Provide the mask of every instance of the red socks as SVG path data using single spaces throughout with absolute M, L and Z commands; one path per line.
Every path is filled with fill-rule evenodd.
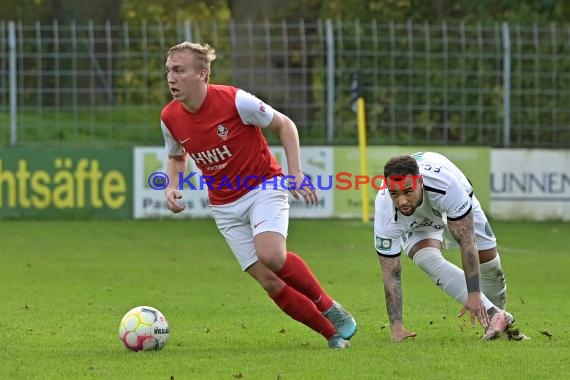
M 332 307 L 333 303 L 332 299 L 323 289 L 314 275 L 303 259 L 294 253 L 292 252 L 287 252 L 287 254 L 284 265 L 276 275 L 282 279 L 285 283 L 293 288 L 297 291 L 309 298 L 320 312 L 326 311 Z
M 315 304 L 311 302 L 308 298 L 291 287 L 286 284 L 283 289 L 271 298 L 284 312 L 294 319 L 304 324 L 324 336 L 327 340 L 336 333 L 336 330 L 329 320 L 325 317 L 316 309 Z

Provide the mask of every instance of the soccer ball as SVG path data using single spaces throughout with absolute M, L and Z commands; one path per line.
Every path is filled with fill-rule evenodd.
M 163 314 L 155 308 L 148 306 L 139 306 L 132 309 L 125 314 L 120 323 L 119 330 L 119 336 L 125 347 L 133 351 L 148 350 L 160 350 L 166 343 L 169 336 L 169 326 Z

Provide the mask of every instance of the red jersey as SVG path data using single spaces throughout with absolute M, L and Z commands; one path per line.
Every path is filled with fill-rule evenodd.
M 207 95 L 199 110 L 193 114 L 184 108 L 181 102 L 173 100 L 161 111 L 161 122 L 167 151 L 170 156 L 182 155 L 186 151 L 202 172 L 203 183 L 207 183 L 210 204 L 217 205 L 230 203 L 238 199 L 267 179 L 283 175 L 282 169 L 270 152 L 267 142 L 259 127 L 266 127 L 272 120 L 274 111 L 271 107 L 252 95 L 235 87 L 219 85 L 208 85 Z

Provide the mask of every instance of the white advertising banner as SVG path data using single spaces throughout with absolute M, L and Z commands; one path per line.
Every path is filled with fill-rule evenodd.
M 518 149 L 493 149 L 491 153 L 491 188 L 490 215 L 499 220 L 561 220 L 570 221 L 570 151 L 562 150 Z
M 201 189 L 198 181 L 193 179 L 192 182 L 195 186 L 196 190 L 190 189 L 190 186 L 184 186 L 182 191 L 183 197 L 180 202 L 187 207 L 184 211 L 178 214 L 174 214 L 167 209 L 165 201 L 164 192 L 166 176 L 166 167 L 168 158 L 164 147 L 138 147 L 134 149 L 133 159 L 134 177 L 133 179 L 134 201 L 133 213 L 135 218 L 172 217 L 180 218 L 197 217 L 204 217 L 210 215 L 208 196 L 205 186 Z M 189 160 L 189 164 L 185 176 L 192 172 L 195 173 L 201 173 L 195 166 L 192 160 Z
M 316 205 L 306 205 L 303 199 L 296 200 L 289 194 L 290 204 L 290 216 L 294 218 L 325 218 L 332 217 L 334 213 L 334 183 L 332 179 L 334 172 L 333 147 L 301 147 L 301 164 L 305 175 L 310 178 L 317 190 L 318 201 Z M 283 172 L 287 175 L 288 171 L 286 158 L 283 147 L 271 147 L 271 152 L 283 168 Z
M 134 176 L 133 180 L 134 194 L 134 218 L 174 217 L 178 218 L 207 217 L 211 215 L 209 205 L 206 185 L 200 182 L 200 172 L 191 159 L 184 178 L 191 176 L 189 181 L 193 184 L 195 189 L 185 185 L 182 191 L 183 197 L 180 201 L 186 206 L 186 210 L 178 214 L 172 214 L 166 207 L 164 199 L 165 181 L 169 180 L 166 175 L 167 156 L 164 147 L 136 147 L 134 151 Z M 297 201 L 290 194 L 290 216 L 294 218 L 324 218 L 333 216 L 334 206 L 334 190 L 327 188 L 326 178 L 333 175 L 333 147 L 303 147 L 301 151 L 302 166 L 305 173 L 316 185 L 320 185 L 321 189 L 317 189 L 319 200 L 317 205 L 308 206 L 301 200 Z M 282 147 L 272 147 L 271 151 L 282 166 L 285 174 L 287 174 L 287 164 L 285 155 Z

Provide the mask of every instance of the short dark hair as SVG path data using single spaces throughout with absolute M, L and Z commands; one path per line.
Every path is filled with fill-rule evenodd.
M 401 176 L 405 177 L 410 175 L 415 176 L 419 175 L 419 167 L 415 159 L 409 155 L 405 155 L 401 156 L 397 156 L 393 157 L 385 164 L 384 169 L 384 178 L 390 178 L 393 176 Z

